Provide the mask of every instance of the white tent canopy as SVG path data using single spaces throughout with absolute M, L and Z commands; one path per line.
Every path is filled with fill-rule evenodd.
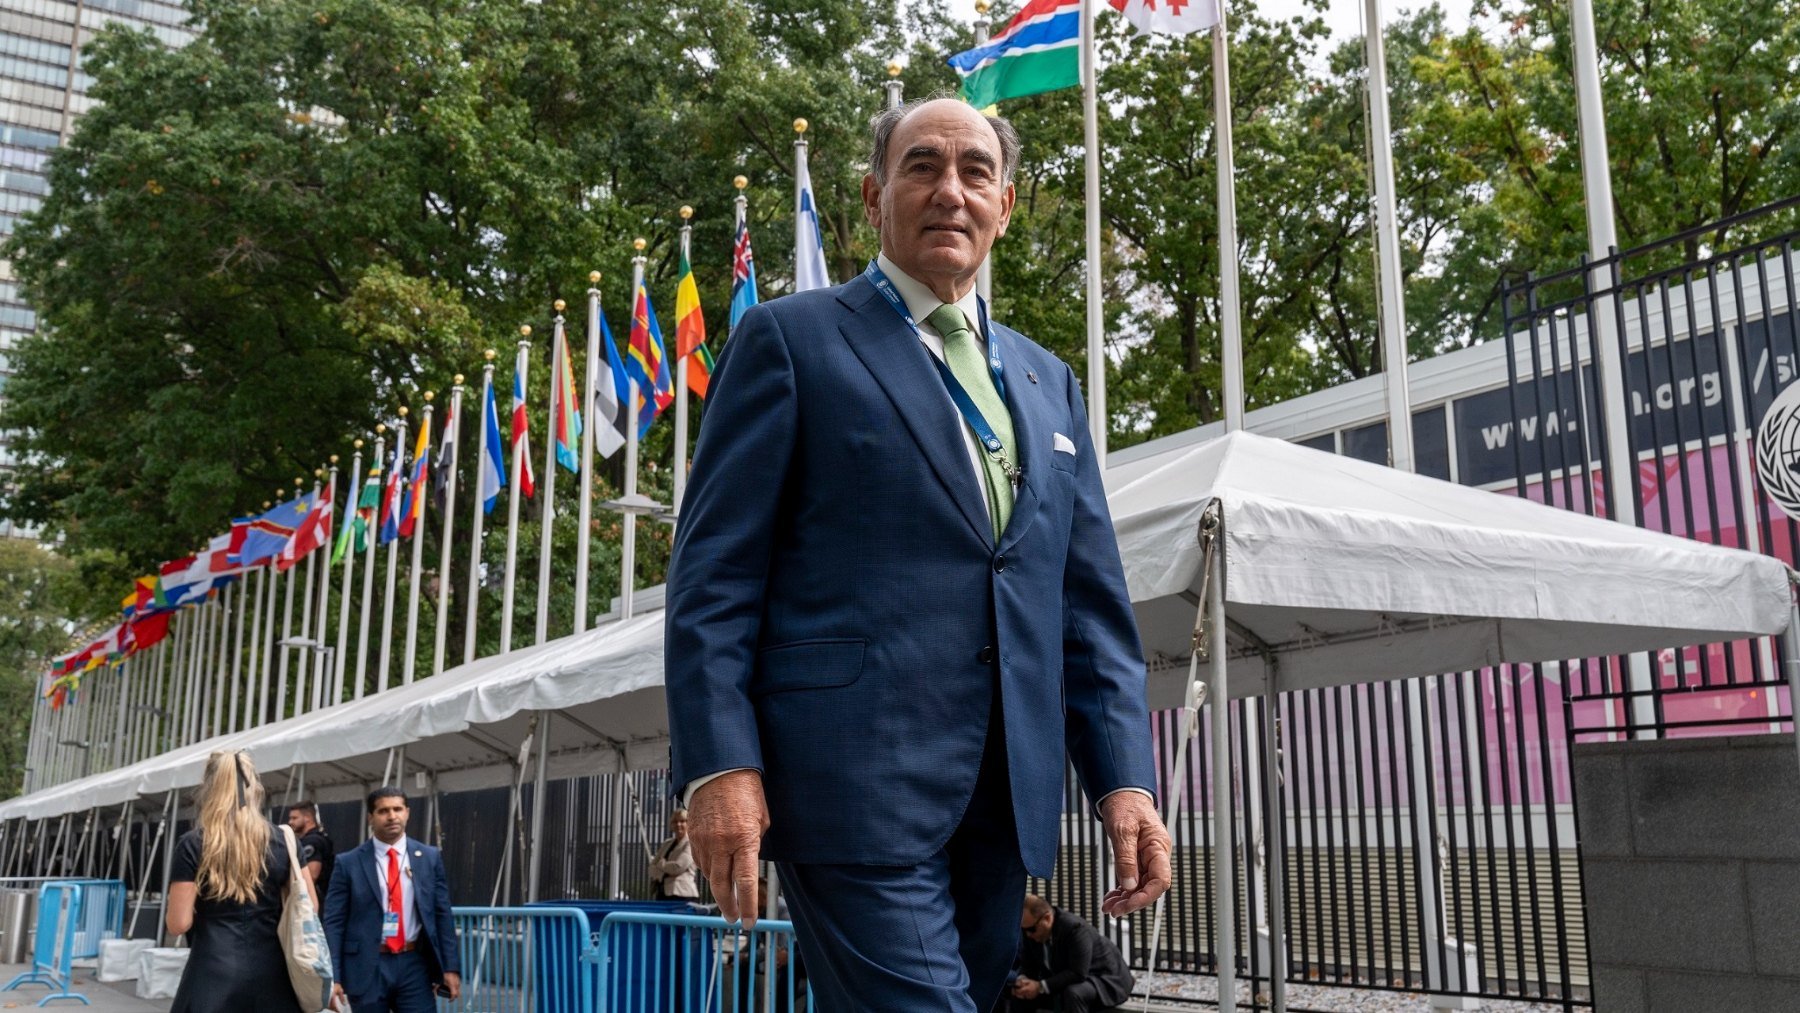
M 1255 695 L 1266 689 L 1265 649 L 1279 659 L 1281 690 L 1370 682 L 1472 669 L 1503 662 L 1531 662 L 1602 656 L 1782 632 L 1789 618 L 1788 569 L 1777 559 L 1645 530 L 1239 431 L 1197 446 L 1141 457 L 1108 473 L 1109 497 L 1130 590 L 1151 668 L 1153 707 L 1179 706 L 1194 620 L 1202 585 L 1201 517 L 1216 500 L 1222 515 L 1226 607 L 1236 633 L 1254 635 L 1260 651 L 1235 643 L 1229 671 L 1232 697 Z
M 1201 518 L 1215 500 L 1222 508 L 1226 605 L 1235 630 L 1254 636 L 1279 661 L 1281 690 L 1441 673 L 1501 662 L 1585 657 L 1780 632 L 1788 618 L 1787 568 L 1778 560 L 1634 528 L 1239 432 L 1204 444 L 1139 456 L 1108 472 L 1109 497 L 1152 676 L 1152 705 L 1175 706 L 1183 702 L 1187 656 L 1202 582 Z M 324 799 L 352 798 L 381 779 L 391 748 L 405 747 L 408 768 L 432 771 L 442 791 L 508 785 L 532 713 L 555 712 L 549 772 L 556 777 L 665 766 L 668 732 L 662 685 L 662 616 L 655 613 L 473 663 L 407 686 L 234 735 L 224 736 L 0 804 L 0 819 L 48 817 L 197 785 L 208 753 L 221 748 L 247 748 L 265 775 L 307 764 L 307 794 Z M 1255 694 L 1267 687 L 1265 660 L 1239 639 L 1228 671 L 1232 697 Z
M 325 800 L 356 798 L 381 781 L 391 748 L 405 747 L 408 769 L 431 770 L 441 791 L 509 785 L 533 713 L 554 712 L 548 773 L 560 777 L 667 766 L 668 732 L 662 685 L 662 615 L 652 613 L 504 655 L 486 658 L 406 686 L 247 731 L 210 739 L 116 770 L 73 781 L 0 804 L 0 819 L 51 817 L 198 785 L 209 753 L 221 749 L 246 749 L 264 776 L 306 764 L 308 795 Z

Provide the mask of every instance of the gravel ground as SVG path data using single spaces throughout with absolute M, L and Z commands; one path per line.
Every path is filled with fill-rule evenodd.
M 1288 1008 L 1349 1013 L 1428 1013 L 1433 1009 L 1425 997 L 1418 994 L 1356 988 L 1289 984 L 1287 988 Z M 1210 976 L 1165 973 L 1149 977 L 1148 982 L 1153 998 L 1217 1001 L 1217 979 Z M 1563 1006 L 1521 1001 L 1481 1000 L 1479 1009 L 1493 1013 L 1561 1013 Z M 1251 997 L 1248 985 L 1240 980 L 1237 990 L 1240 1009 L 1248 1009 Z M 1133 1001 L 1124 1009 L 1137 1010 L 1143 1007 L 1142 997 L 1146 979 L 1140 978 Z M 1153 1010 L 1179 1007 L 1152 1002 Z M 1266 991 L 1262 999 L 1267 1002 Z

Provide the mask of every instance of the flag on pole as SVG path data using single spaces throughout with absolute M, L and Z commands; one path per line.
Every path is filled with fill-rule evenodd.
M 627 434 L 624 407 L 629 391 L 627 374 L 605 316 L 602 312 L 598 315 L 601 347 L 606 361 L 604 370 L 597 372 L 594 411 L 596 416 L 595 447 L 603 458 L 609 458 L 627 443 Z
M 759 301 L 750 234 L 746 220 L 738 223 L 734 246 L 733 275 L 729 321 L 730 328 L 734 329 L 745 312 Z
M 512 441 L 513 452 L 521 461 L 520 493 L 527 499 L 532 498 L 535 492 L 535 483 L 529 451 L 528 434 L 528 418 L 522 374 L 515 371 L 513 390 Z
M 491 382 L 485 385 L 485 402 L 483 414 L 483 425 L 486 433 L 485 452 L 479 463 L 479 493 L 483 501 L 483 513 L 492 513 L 499 495 L 506 485 L 506 477 L 494 390 Z
M 1110 5 L 1124 16 L 1142 34 L 1157 33 L 1183 35 L 1209 30 L 1219 23 L 1219 7 L 1216 0 L 1145 0 L 1109 0 Z
M 698 396 L 703 398 L 707 395 L 714 359 L 705 343 L 706 332 L 697 288 L 687 253 L 684 249 L 679 261 L 680 272 L 676 302 L 677 332 L 677 362 L 692 355 L 687 372 L 687 386 Z
M 432 498 L 433 506 L 443 511 L 449 490 L 456 483 L 457 452 L 456 439 L 459 423 L 456 398 L 452 398 L 445 406 L 443 419 L 440 424 L 440 436 L 439 449 L 432 465 Z
M 321 496 L 319 488 L 315 487 L 313 505 L 277 558 L 275 566 L 277 571 L 286 571 L 311 552 L 329 543 L 334 512 L 333 491 L 330 485 L 326 485 Z
M 377 545 L 386 545 L 399 537 L 399 514 L 404 477 L 402 470 L 404 446 L 396 439 L 383 493 L 377 530 Z
M 640 438 L 646 433 L 657 416 L 673 402 L 673 386 L 664 356 L 665 346 L 646 285 L 641 279 L 635 295 L 635 306 L 630 335 L 630 350 L 626 365 L 627 372 L 639 385 L 638 425 Z
M 381 491 L 381 470 L 377 467 L 369 470 L 360 496 L 355 505 L 355 511 L 339 535 L 331 557 L 331 565 L 339 564 L 347 551 L 361 551 L 367 548 L 368 533 L 373 525 Z
M 404 493 L 398 534 L 404 538 L 412 538 L 426 501 L 430 454 L 430 434 L 426 419 L 422 417 L 416 439 L 410 476 Z
M 821 230 L 803 141 L 798 147 L 796 162 L 798 189 L 795 225 L 795 292 L 831 287 L 831 282 L 823 249 Z
M 1080 41 L 1083 0 L 1030 0 L 1001 31 L 984 44 L 950 57 L 947 62 L 962 78 L 960 94 L 978 109 L 1006 100 L 1080 85 Z M 1165 0 L 1177 6 L 1193 4 L 1193 0 Z M 1149 0 L 1128 0 L 1141 6 Z
M 175 604 L 185 604 L 202 600 L 214 589 L 228 584 L 243 569 L 227 560 L 234 534 L 228 532 L 211 539 L 206 549 L 190 558 L 192 562 L 186 570 L 171 578 L 165 578 L 165 595 Z
M 261 514 L 244 520 L 245 534 L 239 548 L 239 564 L 245 568 L 259 566 L 271 561 L 282 551 L 312 507 L 312 495 L 308 494 L 278 504 Z
M 569 343 L 565 335 L 560 358 L 553 365 L 552 388 L 555 392 L 557 408 L 553 422 L 556 461 L 567 470 L 576 473 L 580 472 L 579 441 L 583 431 L 583 420 L 580 413 L 573 383 Z

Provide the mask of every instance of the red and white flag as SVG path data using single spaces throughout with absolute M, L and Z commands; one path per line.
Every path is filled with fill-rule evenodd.
M 1184 35 L 1210 30 L 1220 22 L 1219 4 L 1223 0 L 1109 0 L 1110 4 L 1143 34 L 1158 33 Z
M 330 542 L 334 515 L 333 492 L 331 485 L 327 484 L 321 492 L 316 492 L 312 508 L 296 529 L 293 535 L 277 557 L 275 565 L 278 571 L 286 571 L 311 552 Z

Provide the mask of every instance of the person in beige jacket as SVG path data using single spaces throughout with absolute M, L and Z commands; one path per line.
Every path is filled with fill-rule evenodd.
M 648 865 L 655 899 L 698 901 L 699 897 L 696 874 L 696 864 L 688 834 L 688 812 L 678 807 L 670 816 L 669 824 L 672 836 L 661 845 Z

